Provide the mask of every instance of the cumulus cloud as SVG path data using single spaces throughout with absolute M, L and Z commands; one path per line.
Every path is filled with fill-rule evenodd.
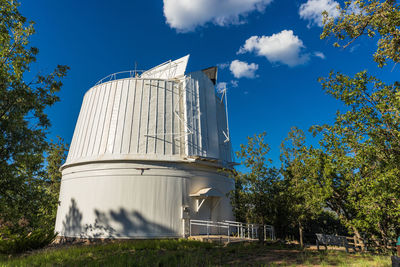
M 258 65 L 254 63 L 249 64 L 246 62 L 244 62 L 239 60 L 235 60 L 233 61 L 232 61 L 229 68 L 231 72 L 234 76 L 236 78 L 240 78 L 244 77 L 249 78 L 254 78 L 256 77 L 255 73 L 258 68 Z
M 333 0 L 308 0 L 307 2 L 302 4 L 299 10 L 299 14 L 302 19 L 310 21 L 309 22 L 308 27 L 310 27 L 314 25 L 321 27 L 323 26 L 322 19 L 322 13 L 323 11 L 327 11 L 330 17 L 331 17 L 335 18 L 339 16 L 339 12 L 337 8 L 339 4 L 339 3 Z
M 291 67 L 298 65 L 304 64 L 309 61 L 310 55 L 302 52 L 304 46 L 302 41 L 295 35 L 294 35 L 292 30 L 284 30 L 279 33 L 268 36 L 253 36 L 246 40 L 245 44 L 239 49 L 238 54 L 249 52 L 255 52 L 257 55 L 266 57 L 271 63 L 282 63 L 287 65 Z
M 261 12 L 265 10 L 266 6 L 274 0 L 163 0 L 164 4 L 164 8 L 163 9 L 167 24 L 178 31 L 183 32 L 193 31 L 198 26 L 202 26 L 209 22 L 213 23 L 217 25 L 224 26 L 243 23 L 243 18 L 251 12 L 256 11 Z

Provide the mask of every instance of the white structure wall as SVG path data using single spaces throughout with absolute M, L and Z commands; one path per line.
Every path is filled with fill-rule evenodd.
M 124 163 L 110 162 L 79 165 L 64 170 L 60 199 L 61 204 L 57 216 L 56 230 L 62 236 L 86 238 L 90 237 L 109 238 L 130 238 L 181 237 L 188 231 L 187 222 L 185 231 L 182 211 L 182 207 L 189 207 L 191 219 L 205 219 L 220 220 L 233 218 L 228 197 L 220 200 L 207 199 L 200 210 L 196 212 L 197 202 L 188 195 L 192 192 L 196 192 L 205 187 L 220 188 L 222 194 L 228 193 L 232 189 L 232 180 L 223 175 L 219 175 L 210 167 L 193 166 L 193 164 L 159 163 L 154 162 L 145 164 L 136 162 Z M 146 168 L 141 175 L 141 168 Z
M 228 132 L 224 104 L 216 94 L 214 86 L 208 77 L 199 71 L 187 75 L 178 79 L 143 78 L 137 77 L 115 80 L 96 85 L 85 94 L 66 163 L 62 168 L 62 178 L 60 196 L 60 205 L 57 213 L 56 230 L 60 236 L 72 237 L 125 238 L 178 237 L 187 235 L 189 218 L 220 220 L 233 220 L 233 215 L 227 193 L 234 188 L 233 180 L 221 168 L 232 168 L 230 144 L 223 132 Z M 199 200 L 192 195 L 204 188 L 211 188 L 220 195 L 201 196 L 207 199 L 198 211 Z M 185 207 L 189 214 L 182 211 Z

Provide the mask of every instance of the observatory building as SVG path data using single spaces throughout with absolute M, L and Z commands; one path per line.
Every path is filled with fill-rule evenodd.
M 219 221 L 233 220 L 232 210 L 227 193 L 234 188 L 234 183 L 228 174 L 233 167 L 229 134 L 226 103 L 226 92 L 220 95 L 215 89 L 217 74 L 217 67 L 185 74 L 189 55 L 174 61 L 169 61 L 144 72 L 131 71 L 113 74 L 101 80 L 85 94 L 66 162 L 61 168 L 62 178 L 55 230 L 62 237 L 93 238 L 153 238 L 186 236 L 189 232 L 189 219 L 195 219 Z

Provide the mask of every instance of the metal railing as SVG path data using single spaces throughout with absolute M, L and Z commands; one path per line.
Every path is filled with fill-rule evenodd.
M 197 227 L 201 229 L 206 231 L 199 235 L 207 235 L 208 238 L 215 228 L 220 236 L 223 233 L 227 235 L 228 241 L 229 243 L 231 236 L 235 236 L 244 239 L 254 240 L 259 238 L 259 228 L 262 227 L 263 229 L 264 240 L 268 238 L 275 241 L 275 234 L 274 227 L 270 225 L 264 225 L 245 223 L 233 221 L 222 221 L 222 222 L 207 220 L 197 220 L 191 219 L 189 225 L 189 235 L 192 237 L 193 227 Z
M 119 79 L 127 78 L 131 78 L 140 77 L 141 74 L 145 72 L 145 70 L 129 70 L 127 71 L 122 71 L 118 72 L 108 75 L 97 82 L 95 85 L 96 86 L 103 83 Z

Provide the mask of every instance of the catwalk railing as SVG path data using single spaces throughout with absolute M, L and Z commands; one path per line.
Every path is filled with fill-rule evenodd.
M 230 238 L 233 237 L 244 239 L 252 240 L 259 239 L 260 230 L 262 229 L 263 238 L 265 241 L 268 237 L 271 240 L 275 240 L 275 234 L 274 227 L 270 225 L 265 225 L 246 223 L 231 221 L 222 221 L 222 222 L 206 220 L 190 220 L 189 234 L 192 236 L 194 232 L 197 235 L 207 235 L 208 237 L 211 235 L 226 235 L 228 239 L 228 242 L 230 242 Z

